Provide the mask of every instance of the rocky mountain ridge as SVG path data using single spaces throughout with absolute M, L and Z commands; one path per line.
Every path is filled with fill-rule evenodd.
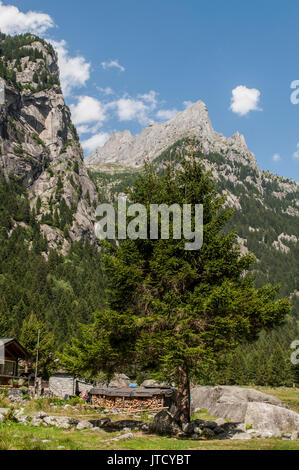
M 244 138 L 241 134 L 237 133 L 228 139 L 213 130 L 206 106 L 202 101 L 198 101 L 185 110 L 179 113 L 170 120 L 162 124 L 153 122 L 134 138 L 129 131 L 119 132 L 113 134 L 104 146 L 97 149 L 95 153 L 89 156 L 86 160 L 86 164 L 91 167 L 109 164 L 121 164 L 128 167 L 141 167 L 146 159 L 152 161 L 168 148 L 180 140 L 186 138 L 193 139 L 200 141 L 201 149 L 205 154 L 214 153 L 218 153 L 225 154 L 229 160 L 241 161 L 245 164 L 258 167 L 254 156 L 248 149 Z
M 259 169 L 254 154 L 248 150 L 244 136 L 237 132 L 231 138 L 227 138 L 213 130 L 206 106 L 202 101 L 198 101 L 163 124 L 152 123 L 134 138 L 129 131 L 119 132 L 112 135 L 105 145 L 99 148 L 85 160 L 87 167 L 94 172 L 106 172 L 114 173 L 131 171 L 140 169 L 146 159 L 154 162 L 159 159 L 162 154 L 181 141 L 187 140 L 196 142 L 196 147 L 204 154 L 204 163 L 207 169 L 211 171 L 216 181 L 223 179 L 227 181 L 228 185 L 242 186 L 246 191 L 246 185 L 252 185 L 260 195 L 262 203 L 265 193 L 265 187 L 272 186 L 272 196 L 282 201 L 287 197 L 299 191 L 299 183 L 287 178 L 281 177 Z M 283 208 L 284 212 L 295 217 L 299 216 L 299 200 L 291 197 L 289 206 Z M 228 204 L 240 211 L 240 204 L 237 197 L 232 192 L 228 191 Z M 245 181 L 236 169 L 240 165 L 247 167 Z

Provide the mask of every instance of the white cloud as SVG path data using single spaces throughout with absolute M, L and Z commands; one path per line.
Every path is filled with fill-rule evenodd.
M 153 111 L 156 107 L 158 102 L 157 96 L 158 98 L 158 93 L 152 90 L 148 93 L 141 95 L 137 95 L 137 97 L 146 102 L 149 103 L 150 106 Z
M 142 125 L 147 125 L 151 119 L 150 115 L 156 108 L 158 103 L 157 96 L 158 94 L 152 90 L 147 93 L 142 95 L 140 94 L 135 98 L 125 95 L 121 98 L 108 104 L 107 107 L 108 108 L 116 109 L 117 118 L 121 121 L 131 121 L 136 120 Z
M 97 86 L 98 91 L 99 91 L 105 95 L 110 95 L 114 94 L 114 90 L 110 87 L 104 87 L 106 88 L 98 87 Z
M 299 142 L 297 145 L 297 150 L 294 152 L 293 157 L 293 158 L 298 159 L 299 159 Z
M 59 42 L 49 40 L 58 53 L 58 61 L 60 72 L 61 83 L 63 91 L 66 96 L 70 94 L 73 88 L 82 87 L 86 84 L 90 77 L 90 72 L 91 64 L 87 62 L 85 58 L 81 56 L 71 57 L 69 55 L 66 42 L 63 40 Z
M 163 121 L 165 121 L 169 120 L 176 115 L 179 111 L 176 109 L 164 109 L 160 110 L 156 113 L 157 118 Z
M 235 113 L 244 116 L 250 112 L 250 111 L 259 110 L 261 109 L 258 107 L 260 96 L 261 94 L 259 90 L 255 89 L 250 89 L 245 86 L 241 85 L 232 90 L 231 104 L 230 109 Z
M 274 162 L 277 162 L 281 160 L 281 158 L 280 154 L 276 153 L 275 153 L 272 158 Z
M 125 71 L 125 67 L 122 66 L 116 58 L 115 60 L 111 60 L 108 62 L 102 62 L 101 64 L 104 70 L 106 70 L 110 68 L 116 68 L 123 72 Z
M 29 11 L 26 13 L 21 12 L 17 7 L 10 5 L 3 5 L 3 1 L 0 1 L 0 29 L 2 33 L 13 35 L 14 34 L 20 34 L 24 33 L 29 32 L 39 35 L 43 34 L 50 28 L 54 27 L 54 22 L 52 18 L 47 14 L 41 13 L 34 11 Z
M 120 121 L 128 121 L 136 119 L 141 122 L 147 121 L 146 113 L 148 108 L 142 101 L 131 98 L 120 98 L 116 103 L 117 109 L 117 113 Z
M 184 101 L 183 104 L 185 108 L 188 108 L 194 104 L 192 101 L 186 100 L 188 101 Z
M 145 125 L 150 121 L 148 114 L 151 110 L 151 106 L 149 106 L 140 100 L 125 96 L 116 101 L 110 102 L 107 106 L 107 108 L 115 108 L 117 116 L 120 121 L 130 121 L 137 120 L 141 125 Z
M 105 106 L 98 100 L 92 97 L 88 96 L 79 96 L 77 104 L 72 104 L 70 107 L 72 114 L 72 119 L 75 125 L 88 124 L 93 122 L 97 122 L 97 123 L 105 121 L 106 117 L 105 112 Z
M 109 134 L 107 133 L 102 132 L 102 133 L 97 134 L 86 140 L 82 142 L 82 146 L 85 151 L 89 153 L 90 153 L 94 152 L 97 148 L 102 146 L 106 143 L 109 138 Z

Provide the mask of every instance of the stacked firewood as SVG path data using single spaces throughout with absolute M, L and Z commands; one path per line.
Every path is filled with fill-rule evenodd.
M 138 411 L 145 410 L 156 411 L 160 411 L 164 409 L 163 402 L 163 397 L 155 396 L 148 398 L 117 397 L 113 397 L 97 396 L 94 395 L 92 398 L 92 404 L 96 407 L 108 409 L 115 409 L 131 411 Z

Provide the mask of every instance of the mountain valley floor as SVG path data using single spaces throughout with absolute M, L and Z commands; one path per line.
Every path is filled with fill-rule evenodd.
M 25 425 L 7 420 L 0 424 L 0 450 L 174 450 L 277 450 L 299 450 L 299 440 L 292 441 L 279 438 L 240 440 L 203 440 L 183 439 L 145 434 L 140 431 L 129 431 L 107 432 L 102 429 L 93 430 L 61 429 L 52 427 L 36 426 L 32 424 Z M 51 399 L 38 399 L 29 401 L 25 406 L 25 413 L 33 415 L 42 411 L 57 416 L 66 416 L 83 420 L 98 419 L 109 417 L 113 422 L 122 419 L 134 419 L 134 416 L 127 416 L 115 414 L 108 415 L 90 408 L 82 406 L 73 407 L 69 405 L 51 405 Z M 270 394 L 279 398 L 291 409 L 298 412 L 299 406 L 298 388 L 290 388 L 282 387 L 276 388 L 254 387 L 257 389 Z M 213 420 L 215 417 L 209 415 L 204 409 L 192 416 L 193 419 Z M 145 413 L 139 418 L 145 422 L 153 419 Z M 3 401 L 0 405 L 4 407 L 9 405 Z

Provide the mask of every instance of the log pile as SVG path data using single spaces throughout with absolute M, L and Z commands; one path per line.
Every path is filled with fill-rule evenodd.
M 125 411 L 153 411 L 158 412 L 164 410 L 164 400 L 163 396 L 154 396 L 149 398 L 133 397 L 123 397 L 101 396 L 93 395 L 92 399 L 92 403 L 95 407 L 109 409 L 115 409 Z

